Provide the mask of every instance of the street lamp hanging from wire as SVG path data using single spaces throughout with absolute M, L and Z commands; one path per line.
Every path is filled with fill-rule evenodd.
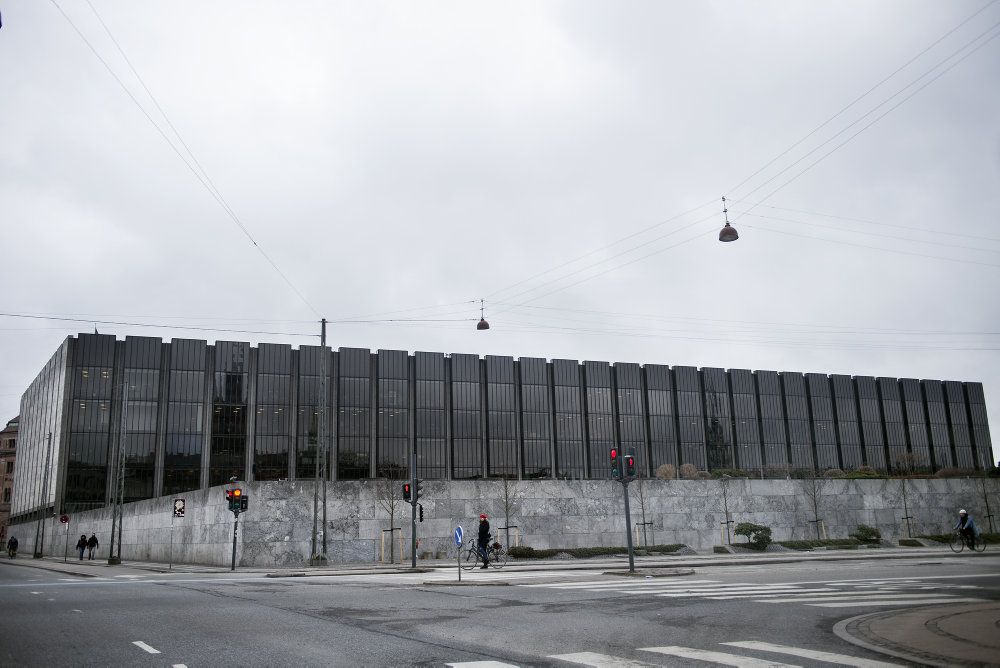
M 719 237 L 719 241 L 724 242 L 731 242 L 737 240 L 739 236 L 736 229 L 732 227 L 728 220 L 728 210 L 726 206 L 726 199 L 724 195 L 722 198 L 724 217 L 725 215 L 725 226 L 720 230 Z
M 490 329 L 489 323 L 485 320 L 484 313 L 484 301 L 485 300 L 481 299 L 481 319 L 477 324 L 476 329 L 480 331 Z

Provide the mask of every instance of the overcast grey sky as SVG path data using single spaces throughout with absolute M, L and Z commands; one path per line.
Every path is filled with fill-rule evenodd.
M 1000 299 L 1000 38 L 1000 1 L 736 2 L 187 2 L 104 0 L 84 0 L 0 0 L 0 312 L 315 334 L 318 318 L 422 318 L 441 322 L 333 323 L 328 331 L 331 345 L 983 381 L 993 426 L 1000 423 Z M 2 317 L 0 321 L 0 418 L 14 417 L 22 393 L 65 336 L 95 325 Z M 272 268 L 101 63 L 66 17 L 75 25 L 184 156 L 185 151 L 103 28 L 101 18 L 238 219 L 308 301 L 308 306 Z M 101 333 L 308 344 L 317 338 L 97 324 Z M 719 244 L 724 193 L 741 240 Z M 757 171 L 889 75 L 888 80 L 762 171 Z M 492 329 L 476 332 L 481 297 Z M 884 113 L 883 117 L 821 161 L 825 155 Z

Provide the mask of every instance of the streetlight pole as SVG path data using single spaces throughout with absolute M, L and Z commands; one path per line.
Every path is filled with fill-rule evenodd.
M 326 328 L 327 320 L 323 317 L 321 324 L 320 364 L 321 368 L 319 404 L 315 412 L 317 416 L 317 437 L 314 479 L 313 520 L 310 562 L 314 565 L 326 564 L 327 560 L 327 538 L 326 534 L 327 518 L 327 469 L 328 451 L 326 446 L 327 394 L 327 380 L 329 357 L 326 352 Z M 320 483 L 322 477 L 322 542 L 318 540 L 320 513 Z
M 40 506 L 38 512 L 38 521 L 36 525 L 36 530 L 35 545 L 33 553 L 33 558 L 42 558 L 44 550 L 44 538 L 45 532 L 44 523 L 46 514 L 45 509 L 48 499 L 49 475 L 51 463 L 52 435 L 50 431 L 47 436 L 47 448 Z
M 115 462 L 116 470 L 115 493 L 112 518 L 111 541 L 108 561 L 108 565 L 120 565 L 121 561 L 124 490 L 128 403 L 127 396 L 128 382 L 127 378 L 121 383 L 122 393 L 122 414 L 120 430 L 120 441 Z M 117 555 L 115 552 L 116 528 L 117 530 Z M 124 371 L 127 377 L 127 370 Z

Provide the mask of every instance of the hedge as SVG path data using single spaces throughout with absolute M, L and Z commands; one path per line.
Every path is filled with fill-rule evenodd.
M 577 558 L 584 558 L 600 556 L 627 554 L 627 547 L 591 547 L 556 549 L 536 549 L 529 546 L 517 546 L 509 549 L 510 557 L 524 559 L 541 559 L 550 558 L 561 552 Z M 666 544 L 650 546 L 646 548 L 636 548 L 637 550 L 643 549 L 648 552 L 670 553 L 686 547 L 682 544 Z

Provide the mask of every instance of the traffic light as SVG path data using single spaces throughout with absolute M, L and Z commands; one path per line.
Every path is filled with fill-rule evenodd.
M 228 503 L 228 509 L 231 511 L 238 511 L 247 507 L 244 504 L 245 502 L 241 488 L 225 489 L 226 496 Z
M 403 500 L 407 502 L 411 502 L 411 483 L 404 483 L 402 487 L 403 491 Z
M 625 458 L 625 473 L 626 479 L 631 480 L 636 477 L 635 460 L 634 455 L 627 455 Z
M 244 511 L 248 510 L 248 498 L 244 496 L 245 497 L 241 497 L 240 502 L 240 511 Z
M 616 448 L 612 448 L 610 452 L 611 473 L 614 480 L 622 481 L 622 474 L 621 463 L 619 459 L 619 454 Z
M 419 504 L 419 521 L 422 522 L 424 521 L 424 513 L 423 506 Z
M 413 498 L 413 503 L 417 503 L 422 494 L 422 481 L 418 480 L 415 483 Z

